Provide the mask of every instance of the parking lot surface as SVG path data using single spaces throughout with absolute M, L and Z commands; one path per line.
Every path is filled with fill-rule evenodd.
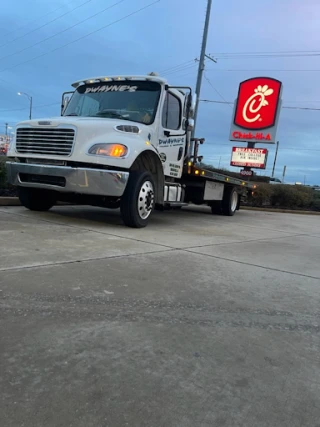
M 123 226 L 118 212 L 88 207 L 61 207 L 46 213 L 30 212 L 21 207 L 0 208 L 0 354 L 1 426 L 6 427 L 124 427 L 213 427 L 320 427 L 320 216 L 296 215 L 247 211 L 241 211 L 234 217 L 212 216 L 208 209 L 196 207 L 161 213 L 156 211 L 147 229 L 129 229 Z

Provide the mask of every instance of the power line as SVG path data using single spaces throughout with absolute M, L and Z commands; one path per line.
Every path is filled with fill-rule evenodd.
M 174 66 L 167 68 L 163 70 L 160 70 L 160 74 L 162 74 L 178 68 L 188 65 L 194 62 L 194 60 L 191 60 L 184 62 L 180 64 L 178 64 Z
M 231 103 L 225 100 L 225 99 L 218 90 L 214 87 L 209 79 L 206 75 L 206 74 L 205 72 L 204 76 L 209 85 L 213 88 L 213 89 L 220 97 L 224 102 L 224 103 L 229 105 L 230 107 L 231 108 L 233 107 L 230 105 L 234 103 Z
M 214 56 L 218 59 L 226 59 L 245 58 L 285 58 L 306 57 L 316 57 L 320 56 L 320 52 L 315 53 L 289 54 L 262 54 L 250 55 L 246 54 L 240 55 L 226 55 L 222 56 L 216 55 Z
M 309 151 L 316 152 L 320 152 L 320 149 L 305 148 L 293 147 L 281 147 L 281 151 L 284 150 L 303 151 Z M 217 147 L 223 146 L 226 147 L 232 147 L 233 142 L 230 141 L 230 143 L 219 143 L 209 142 L 205 142 L 205 145 L 214 145 Z M 279 150 L 280 152 L 280 149 Z
M 289 50 L 285 51 L 267 51 L 247 52 L 219 52 L 214 54 L 219 55 L 245 55 L 250 54 L 248 55 L 265 54 L 290 54 L 313 53 L 317 53 L 320 51 L 318 50 L 300 50 L 302 51 L 296 50 Z
M 2 37 L 6 37 L 11 34 L 24 28 L 33 23 L 38 21 L 47 16 L 63 8 L 65 8 L 65 6 L 67 6 L 72 3 L 74 3 L 74 1 L 71 1 L 66 4 L 46 13 L 33 20 L 28 22 L 28 23 L 9 32 L 3 35 L 2 36 Z
M 9 112 L 18 111 L 29 110 L 29 107 L 23 107 L 25 108 L 9 109 L 0 110 L 0 115 L 3 112 Z M 40 108 L 47 107 L 55 105 L 59 105 L 61 104 L 56 102 L 54 103 L 49 104 L 45 104 L 34 106 L 32 107 L 34 108 Z
M 233 72 L 320 72 L 320 70 L 318 69 L 222 69 L 216 68 L 214 69 L 207 69 L 207 71 L 214 71 Z
M 21 53 L 27 50 L 53 38 L 68 31 L 73 28 L 83 23 L 112 8 L 127 0 L 119 0 L 119 1 L 108 7 L 96 13 L 77 23 L 46 38 L 41 40 L 36 43 L 11 54 L 4 57 L 0 58 L 0 61 L 2 61 L 13 56 Z
M 3 44 L 4 45 L 0 45 L 0 49 L 1 48 L 22 38 L 23 37 L 24 37 L 52 23 L 69 14 L 75 10 L 93 1 L 94 0 L 86 0 L 85 2 L 77 6 L 61 15 L 60 15 L 52 20 L 32 30 L 12 40 Z
M 74 43 L 83 39 L 104 29 L 109 27 L 130 17 L 154 5 L 155 4 L 160 2 L 162 0 L 155 0 L 155 1 L 127 15 L 99 28 L 99 29 L 92 31 L 80 37 L 61 46 L 46 52 L 42 54 L 22 62 L 10 67 L 0 70 L 0 72 L 3 72 L 17 67 L 23 65 L 32 61 L 43 57 L 47 55 L 63 48 Z
M 183 71 L 196 67 L 196 64 L 192 64 L 190 65 L 176 70 L 163 74 L 166 76 L 168 76 Z
M 301 107 L 297 106 L 298 107 L 292 106 L 294 107 L 288 106 L 282 106 L 282 108 L 287 109 L 307 110 L 309 110 L 320 111 L 320 108 L 305 107 Z M 203 99 L 200 101 L 208 103 L 228 104 L 229 105 L 234 104 L 234 102 L 225 101 L 209 100 Z

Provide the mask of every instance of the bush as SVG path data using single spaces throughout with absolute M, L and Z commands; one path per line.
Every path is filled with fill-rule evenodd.
M 286 185 L 274 185 L 271 198 L 271 205 L 276 207 L 295 208 L 308 208 L 311 206 L 313 198 L 313 190 L 305 187 Z
M 320 192 L 318 191 L 314 191 L 313 199 L 311 205 L 312 209 L 316 211 L 320 211 Z
M 272 189 L 271 185 L 263 183 L 259 184 L 257 187 L 253 192 L 250 204 L 255 207 L 259 207 L 267 205 L 270 205 L 270 200 L 272 196 Z
M 5 166 L 6 158 L 5 156 L 1 156 L 0 159 L 0 188 L 6 188 L 7 185 L 6 180 L 6 170 Z

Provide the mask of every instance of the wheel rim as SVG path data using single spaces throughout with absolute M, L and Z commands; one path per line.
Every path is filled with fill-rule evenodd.
M 231 208 L 232 212 L 236 211 L 238 200 L 238 195 L 236 191 L 234 191 L 232 195 L 231 202 Z
M 153 184 L 149 181 L 145 181 L 142 185 L 139 193 L 138 202 L 138 212 L 141 219 L 147 219 L 151 213 L 154 203 L 154 191 Z

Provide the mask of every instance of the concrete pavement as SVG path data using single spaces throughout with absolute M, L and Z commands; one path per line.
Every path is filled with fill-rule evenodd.
M 234 217 L 212 216 L 207 209 L 196 207 L 172 212 L 156 213 L 147 229 L 135 230 L 123 227 L 118 212 L 88 207 L 57 207 L 47 213 L 33 213 L 20 207 L 2 208 L 0 212 L 0 296 L 1 300 L 0 353 L 1 427 L 52 427 L 60 426 L 95 427 L 141 426 L 187 427 L 191 426 L 320 427 L 320 217 L 241 211 Z

